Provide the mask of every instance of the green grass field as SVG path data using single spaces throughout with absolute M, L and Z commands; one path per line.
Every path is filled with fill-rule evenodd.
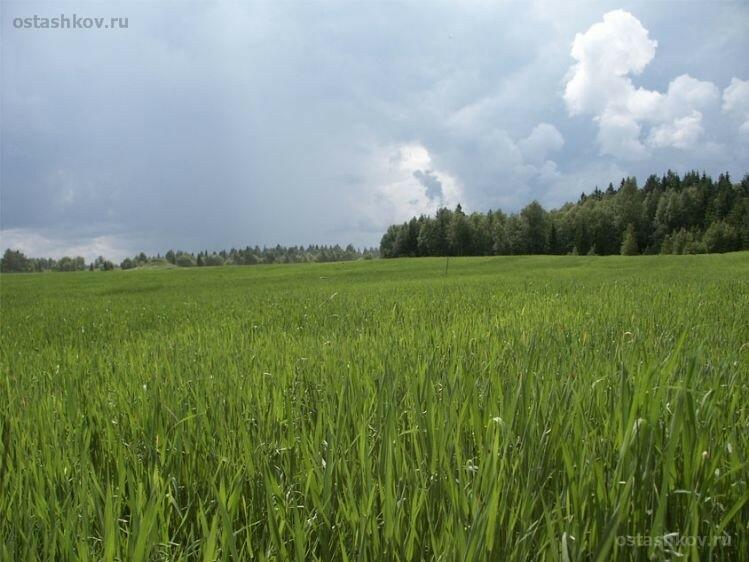
M 749 560 L 749 253 L 720 255 L 636 257 L 508 257 L 451 259 L 446 277 L 444 259 L 396 260 L 331 264 L 11 275 L 1 276 L 0 441 L 0 557 L 4 560 L 314 560 L 636 560 L 640 559 Z

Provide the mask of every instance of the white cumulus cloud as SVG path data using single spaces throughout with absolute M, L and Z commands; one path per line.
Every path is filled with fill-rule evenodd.
M 460 203 L 463 195 L 462 187 L 458 179 L 446 171 L 437 168 L 428 149 L 418 142 L 381 147 L 375 150 L 367 176 L 373 179 L 371 194 L 364 202 L 363 209 L 374 224 L 383 225 L 404 221 L 414 216 L 434 213 L 442 206 L 452 207 Z
M 573 41 L 571 55 L 577 62 L 572 68 L 566 87 L 564 97 L 570 113 L 574 115 L 592 111 L 599 113 L 614 105 L 626 106 L 628 99 L 636 92 L 628 75 L 639 74 L 654 57 L 658 41 L 650 39 L 647 31 L 635 17 L 623 10 L 615 10 L 604 15 L 603 21 L 593 25 L 584 33 L 578 33 Z
M 719 90 L 713 83 L 696 79 L 686 74 L 677 77 L 671 81 L 665 93 L 634 86 L 632 77 L 641 73 L 654 57 L 658 42 L 649 37 L 649 32 L 635 16 L 625 10 L 615 10 L 603 15 L 603 21 L 593 25 L 584 33 L 577 33 L 570 52 L 576 62 L 569 70 L 563 98 L 571 115 L 591 114 L 599 125 L 598 140 L 601 153 L 632 160 L 648 157 L 651 148 L 672 147 L 682 149 L 694 148 L 704 131 L 702 124 L 703 114 L 700 110 L 716 102 L 719 97 Z M 643 141 L 643 134 L 646 127 L 651 128 Z
M 701 125 L 702 115 L 700 112 L 695 110 L 690 115 L 680 118 L 675 119 L 672 123 L 667 123 L 654 127 L 650 132 L 648 139 L 648 144 L 658 148 L 662 147 L 673 146 L 677 148 L 689 148 L 695 145 L 697 141 L 704 131 Z
M 749 138 L 749 80 L 743 80 L 733 77 L 729 86 L 723 91 L 723 103 L 722 108 L 724 112 L 733 114 L 738 116 L 740 121 L 739 126 L 739 132 L 744 136 Z

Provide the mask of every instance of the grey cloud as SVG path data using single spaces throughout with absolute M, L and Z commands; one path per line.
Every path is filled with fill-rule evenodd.
M 424 170 L 417 170 L 413 172 L 413 176 L 425 187 L 427 197 L 431 199 L 441 199 L 443 194 L 442 184 L 437 176 L 430 170 L 422 171 Z
M 29 3 L 3 4 L 2 59 L 3 130 L 0 205 L 3 246 L 28 240 L 35 250 L 112 246 L 113 251 L 220 248 L 234 245 L 321 242 L 376 244 L 382 229 L 395 215 L 366 209 L 392 180 L 380 167 L 382 148 L 417 144 L 427 151 L 432 163 L 409 178 L 434 198 L 440 178 L 450 177 L 466 208 L 516 208 L 534 197 L 550 205 L 578 195 L 584 181 L 608 181 L 607 172 L 643 175 L 668 168 L 695 167 L 714 173 L 727 169 L 736 175 L 749 169 L 735 113 L 701 107 L 701 149 L 674 149 L 674 131 L 662 129 L 652 142 L 670 145 L 641 161 L 627 162 L 598 152 L 596 124 L 588 117 L 569 117 L 562 96 L 572 40 L 618 4 L 601 4 L 559 8 L 557 4 L 347 3 L 130 3 Z M 637 80 L 645 88 L 666 92 L 670 80 L 685 73 L 726 88 L 734 77 L 747 80 L 747 5 L 704 3 L 685 7 L 678 31 L 668 6 L 649 3 L 624 3 L 658 42 L 657 55 Z M 130 17 L 127 31 L 80 32 L 13 30 L 9 24 L 13 16 L 59 12 Z M 540 122 L 554 127 L 565 142 L 547 145 L 529 135 Z

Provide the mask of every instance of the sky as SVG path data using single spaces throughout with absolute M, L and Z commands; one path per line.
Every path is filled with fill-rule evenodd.
M 727 170 L 738 181 L 749 169 L 749 2 L 487 2 L 471 1 L 359 2 L 12 2 L 2 1 L 0 246 L 20 249 L 31 256 L 100 255 L 117 260 L 141 251 L 225 249 L 250 245 L 343 244 L 375 247 L 389 224 L 460 203 L 467 211 L 516 211 L 535 199 L 550 209 L 630 175 L 642 182 L 651 174 L 696 169 L 714 175 Z M 25 28 L 23 18 L 40 18 L 127 18 L 127 28 L 81 29 Z

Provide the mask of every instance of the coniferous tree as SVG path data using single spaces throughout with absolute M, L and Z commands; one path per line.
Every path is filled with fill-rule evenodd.
M 470 225 L 459 203 L 452 215 L 448 230 L 448 237 L 449 255 L 459 256 L 466 255 L 470 255 L 471 247 L 471 232 Z

